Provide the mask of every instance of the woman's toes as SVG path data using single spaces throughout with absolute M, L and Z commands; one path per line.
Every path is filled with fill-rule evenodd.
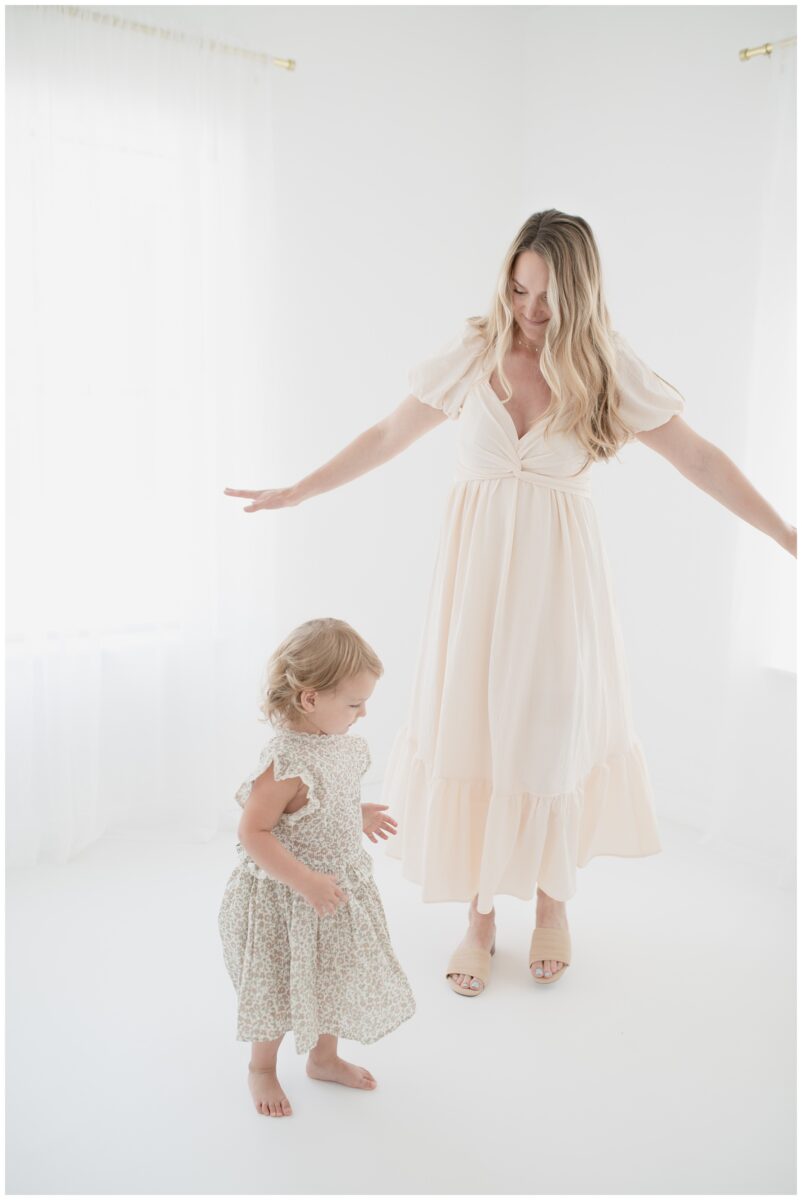
M 541 960 L 537 960 L 534 964 L 534 970 L 536 976 L 543 976 L 543 963 Z

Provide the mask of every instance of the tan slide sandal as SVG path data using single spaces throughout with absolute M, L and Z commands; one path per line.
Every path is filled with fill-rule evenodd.
M 570 931 L 566 929 L 537 928 L 533 932 L 530 945 L 529 959 L 530 973 L 535 982 L 541 984 L 551 984 L 562 976 L 566 968 L 570 964 L 571 952 Z M 532 974 L 531 967 L 537 961 L 542 961 L 552 960 L 562 962 L 563 966 L 550 977 L 543 976 L 539 977 Z
M 476 997 L 483 992 L 489 980 L 491 968 L 491 957 L 495 952 L 495 938 L 489 952 L 478 948 L 470 949 L 465 948 L 455 950 L 451 957 L 446 971 L 447 981 L 454 991 L 458 994 L 470 997 Z M 479 989 L 466 988 L 459 985 L 451 978 L 451 974 L 467 974 L 479 979 L 484 986 Z

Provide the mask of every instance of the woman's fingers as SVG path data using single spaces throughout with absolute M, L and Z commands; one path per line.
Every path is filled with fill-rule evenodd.
M 225 488 L 224 493 L 229 497 L 247 499 L 251 503 L 242 511 L 251 512 L 267 509 L 279 509 L 298 502 L 292 493 L 292 489 L 286 488 L 254 490 Z

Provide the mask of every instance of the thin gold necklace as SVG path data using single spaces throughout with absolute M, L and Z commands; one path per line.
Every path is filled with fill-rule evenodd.
M 523 340 L 522 335 L 519 334 L 517 338 L 518 344 L 524 348 L 539 354 L 541 348 L 527 343 Z

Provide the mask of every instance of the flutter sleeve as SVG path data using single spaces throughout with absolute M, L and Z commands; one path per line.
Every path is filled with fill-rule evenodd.
M 283 813 L 278 821 L 290 825 L 309 816 L 320 808 L 317 779 L 301 746 L 278 733 L 262 750 L 258 766 L 241 785 L 235 794 L 236 801 L 242 809 L 249 798 L 253 783 L 268 767 L 272 762 L 276 781 L 299 777 L 308 789 L 307 803 L 292 813 Z
M 614 332 L 613 339 L 616 351 L 616 377 L 620 416 L 636 432 L 652 430 L 666 423 L 670 418 L 683 412 L 685 405 L 684 398 L 673 386 L 659 376 L 640 359 L 621 335 Z
M 455 419 L 459 417 L 464 401 L 480 370 L 484 340 L 480 332 L 466 322 L 461 334 L 442 347 L 437 353 L 412 367 L 408 375 L 410 393 L 425 404 L 443 411 L 450 418 Z

